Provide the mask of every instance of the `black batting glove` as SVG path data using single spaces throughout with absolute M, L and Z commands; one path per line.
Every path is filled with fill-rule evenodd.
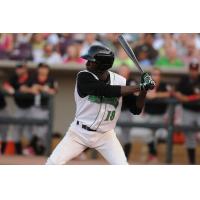
M 147 72 L 146 72 L 142 74 L 141 77 L 141 83 L 147 82 L 151 79 L 152 81 L 152 79 L 149 73 Z
M 141 91 L 145 91 L 154 89 L 156 84 L 155 83 L 149 74 L 150 73 L 145 72 L 147 73 L 143 73 L 141 77 L 140 89 Z
M 155 82 L 154 81 L 150 83 L 140 83 L 140 90 L 143 91 L 153 90 L 155 86 Z

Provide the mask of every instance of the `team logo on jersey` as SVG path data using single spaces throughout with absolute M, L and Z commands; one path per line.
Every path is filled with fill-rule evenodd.
M 101 97 L 97 96 L 89 95 L 88 100 L 91 102 L 100 104 L 101 103 L 109 104 L 114 106 L 116 109 L 119 103 L 119 101 L 117 97 L 109 97 L 111 98 L 105 97 Z

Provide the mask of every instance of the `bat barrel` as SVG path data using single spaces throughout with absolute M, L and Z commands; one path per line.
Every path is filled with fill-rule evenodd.
M 123 36 L 124 35 L 120 35 L 118 38 L 119 41 L 121 45 L 127 54 L 129 56 L 136 66 L 141 73 L 145 73 L 144 72 L 139 63 L 133 51 L 129 45 L 128 43 Z

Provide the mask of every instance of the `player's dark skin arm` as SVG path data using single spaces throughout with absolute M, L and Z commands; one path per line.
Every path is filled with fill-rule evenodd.
M 136 86 L 121 86 L 121 91 L 120 89 L 121 95 L 122 96 L 127 96 L 127 95 L 135 93 L 140 91 L 140 86 L 134 85 Z M 105 80 L 106 80 L 109 75 L 109 72 L 107 71 L 102 72 L 98 73 L 97 71 L 93 71 L 93 73 L 97 75 L 99 79 L 104 81 Z
M 120 89 L 121 96 L 127 96 L 127 95 L 135 93 L 140 91 L 140 86 L 138 85 L 134 85 L 136 86 L 121 86 L 121 91 Z M 96 74 L 100 80 L 106 80 L 109 75 L 109 72 L 107 71 L 105 71 L 101 73 L 99 73 L 95 71 L 95 72 L 92 73 L 96 73 Z
M 145 104 L 145 102 L 147 91 L 141 91 L 137 97 L 136 104 L 137 108 L 142 110 Z
M 140 91 L 140 86 L 138 85 L 139 86 L 135 85 L 137 86 L 121 86 L 121 96 L 124 96 L 135 93 Z
M 130 95 L 140 91 L 140 87 L 138 86 L 127 86 L 113 85 L 107 84 L 102 80 L 98 80 L 94 78 L 92 74 L 85 72 L 83 72 L 78 75 L 78 79 L 77 84 L 79 94 L 83 97 L 89 95 L 101 96 L 110 97 L 117 97 Z
M 140 100 L 142 100 L 141 98 L 143 98 L 144 95 L 144 99 L 146 97 L 146 93 L 144 90 L 144 92 L 140 90 L 140 85 L 135 85 L 133 86 L 121 86 L 121 90 L 120 91 L 121 95 L 119 96 L 126 96 L 130 94 L 136 93 L 140 91 L 141 91 L 141 93 L 141 97 L 139 97 Z M 99 72 L 97 70 L 93 70 L 93 68 L 90 69 L 90 67 L 87 67 L 89 71 L 90 70 L 93 73 L 97 75 L 99 79 L 104 81 L 105 80 L 106 80 L 109 75 L 109 72 L 107 71 L 101 72 L 97 73 Z

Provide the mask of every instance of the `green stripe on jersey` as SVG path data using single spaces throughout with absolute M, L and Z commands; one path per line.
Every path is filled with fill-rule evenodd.
M 103 103 L 113 105 L 116 109 L 119 103 L 119 99 L 116 97 L 109 97 L 111 98 L 107 97 L 103 97 L 99 96 L 89 95 L 88 100 L 91 102 L 101 104 L 99 103 Z

